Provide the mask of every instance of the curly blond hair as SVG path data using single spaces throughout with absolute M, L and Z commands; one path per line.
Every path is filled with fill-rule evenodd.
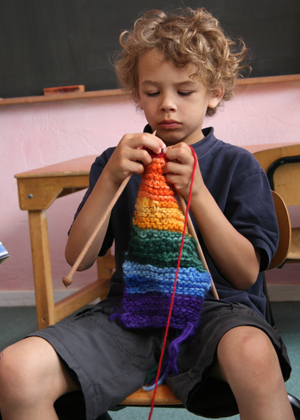
M 195 9 L 187 8 L 176 14 L 168 13 L 158 10 L 152 10 L 137 20 L 132 31 L 124 31 L 120 36 L 121 51 L 116 58 L 115 63 L 116 73 L 121 87 L 131 94 L 133 98 L 137 103 L 136 90 L 138 83 L 138 60 L 141 55 L 151 50 L 155 49 L 179 68 L 191 64 L 195 65 L 196 71 L 192 76 L 199 77 L 204 86 L 210 90 L 214 90 L 223 85 L 224 94 L 221 102 L 231 99 L 233 95 L 233 91 L 242 68 L 248 66 L 243 63 L 247 53 L 247 49 L 242 39 L 237 43 L 228 37 L 222 29 L 218 21 L 204 8 Z M 215 115 L 216 108 L 207 110 L 207 115 Z

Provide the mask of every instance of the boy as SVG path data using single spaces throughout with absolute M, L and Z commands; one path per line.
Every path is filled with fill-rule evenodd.
M 117 73 L 123 86 L 130 91 L 147 118 L 148 124 L 144 133 L 125 134 L 116 148 L 109 149 L 97 158 L 91 169 L 90 186 L 73 222 L 66 248 L 66 259 L 72 265 L 122 182 L 130 173 L 134 175 L 78 268 L 83 270 L 91 266 L 99 254 L 104 255 L 115 239 L 116 272 L 111 280 L 109 297 L 94 308 L 39 332 L 5 350 L 1 355 L 0 370 L 0 409 L 4 420 L 58 419 L 52 404 L 60 397 L 73 391 L 82 390 L 87 420 L 94 420 L 142 385 L 148 372 L 156 365 L 163 331 L 157 330 L 128 330 L 109 319 L 116 307 L 120 311 L 124 286 L 122 267 L 129 240 L 131 222 L 141 174 L 152 159 L 147 149 L 155 153 L 165 152 L 168 160 L 164 168 L 165 179 L 187 201 L 194 160 L 190 146 L 195 150 L 198 160 L 193 186 L 190 208 L 194 218 L 195 227 L 220 298 L 217 302 L 209 292 L 204 302 L 200 322 L 195 336 L 182 345 L 178 358 L 179 374 L 167 378 L 167 382 L 190 411 L 208 417 L 229 416 L 239 412 L 242 420 L 290 420 L 294 418 L 284 385 L 291 372 L 285 347 L 280 338 L 264 319 L 266 304 L 260 272 L 266 269 L 277 246 L 278 232 L 271 194 L 265 175 L 254 158 L 248 152 L 217 140 L 211 128 L 202 130 L 204 116 L 214 114 L 221 102 L 230 98 L 246 52 L 244 45 L 239 52 L 234 50 L 235 44 L 225 37 L 216 20 L 203 9 L 189 10 L 177 16 L 167 15 L 160 11 L 150 12 L 136 22 L 133 32 L 121 34 L 122 55 L 117 63 Z

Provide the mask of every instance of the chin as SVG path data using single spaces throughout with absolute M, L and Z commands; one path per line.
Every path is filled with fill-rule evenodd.
M 158 137 L 160 137 L 164 142 L 169 144 L 170 145 L 178 143 L 184 140 L 185 138 L 185 136 L 181 133 L 175 132 L 175 129 L 174 132 L 169 131 L 157 132 Z

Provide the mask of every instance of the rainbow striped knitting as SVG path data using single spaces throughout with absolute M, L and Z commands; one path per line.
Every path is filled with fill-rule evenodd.
M 152 161 L 145 169 L 137 199 L 129 247 L 123 267 L 125 286 L 122 307 L 122 313 L 117 316 L 126 328 L 166 328 L 171 299 L 184 226 L 184 215 L 178 203 L 175 191 L 167 182 L 162 172 L 167 158 L 163 153 L 156 155 L 151 153 Z M 199 321 L 202 303 L 205 295 L 210 286 L 210 275 L 204 267 L 198 255 L 196 242 L 186 230 L 185 238 L 177 280 L 176 291 L 170 323 L 170 327 L 179 331 L 179 337 L 170 344 L 168 351 L 170 362 L 166 368 L 164 377 L 171 373 L 178 373 L 176 363 L 179 343 L 195 332 Z

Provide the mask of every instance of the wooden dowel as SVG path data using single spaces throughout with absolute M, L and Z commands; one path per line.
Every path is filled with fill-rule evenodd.
M 211 280 L 211 286 L 213 295 L 215 299 L 219 300 L 219 297 L 213 280 L 206 261 L 200 244 L 196 233 L 190 216 L 188 213 L 188 225 L 190 232 L 192 236 L 195 240 L 197 244 L 197 250 L 201 261 L 203 265 L 208 272 L 210 276 Z M 185 215 L 186 213 L 186 206 L 185 202 L 183 198 L 179 193 L 178 195 L 179 201 L 184 213 Z
M 62 280 L 66 288 L 71 284 L 73 280 L 72 278 L 77 269 L 97 235 L 105 221 L 109 215 L 115 204 L 131 178 L 132 174 L 130 174 L 124 179 L 119 188 L 114 196 L 105 212 L 89 238 L 87 242 L 81 252 L 77 258 L 68 275 L 63 277 Z
M 73 280 L 73 276 L 93 242 L 105 221 L 109 215 L 118 199 L 128 183 L 132 175 L 131 173 L 124 179 L 116 193 L 110 203 L 104 214 L 95 228 L 91 235 L 75 262 L 67 276 L 63 276 L 63 283 L 67 288 L 71 284 Z M 154 137 L 156 134 L 156 129 L 153 133 Z

